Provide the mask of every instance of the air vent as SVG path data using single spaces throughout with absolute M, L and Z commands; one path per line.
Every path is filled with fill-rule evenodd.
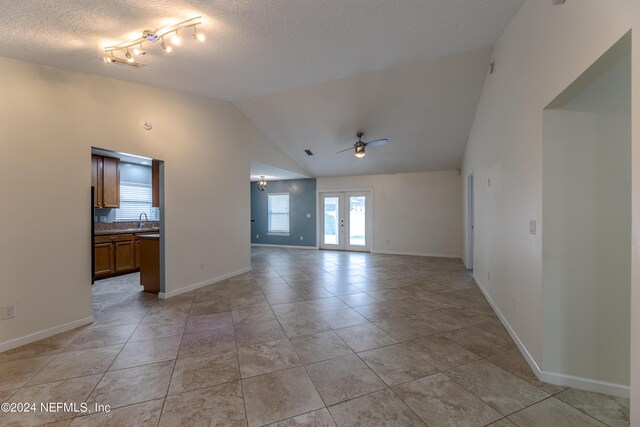
M 565 3 L 567 1 L 565 0 L 553 0 L 553 4 L 556 5 L 561 5 Z
M 311 151 L 310 149 L 305 149 L 304 151 L 308 156 L 312 156 L 314 155 Z

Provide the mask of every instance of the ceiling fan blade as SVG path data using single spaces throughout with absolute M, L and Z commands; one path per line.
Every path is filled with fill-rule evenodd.
M 372 147 L 384 145 L 388 143 L 389 141 L 389 140 L 385 138 L 386 139 L 380 139 L 367 142 L 366 141 L 366 146 L 368 147 Z
M 355 147 L 350 147 L 348 148 L 347 148 L 343 150 L 337 152 L 336 154 L 340 154 L 341 153 L 349 150 L 353 150 L 354 148 Z

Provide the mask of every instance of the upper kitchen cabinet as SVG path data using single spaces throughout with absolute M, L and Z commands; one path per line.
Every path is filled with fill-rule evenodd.
M 92 185 L 94 188 L 94 207 L 99 208 L 120 208 L 120 159 L 102 156 L 92 155 Z
M 160 161 L 153 159 L 152 162 L 152 207 L 160 207 L 160 199 L 159 195 L 160 185 Z

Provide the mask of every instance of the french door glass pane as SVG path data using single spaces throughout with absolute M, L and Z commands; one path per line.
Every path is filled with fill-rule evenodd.
M 324 228 L 323 232 L 324 236 L 324 244 L 331 244 L 335 245 L 339 244 L 339 197 L 324 197 Z
M 349 244 L 352 246 L 365 246 L 365 231 L 366 227 L 365 216 L 366 196 L 349 196 Z

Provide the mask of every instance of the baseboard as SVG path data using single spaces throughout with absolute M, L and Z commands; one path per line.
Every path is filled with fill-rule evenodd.
M 276 248 L 297 249 L 317 249 L 317 247 L 315 246 L 298 246 L 290 245 L 268 244 L 261 244 L 251 243 L 252 248 L 253 247 L 271 247 Z
M 212 278 L 169 292 L 161 292 L 157 295 L 159 299 L 168 299 L 176 296 L 217 282 L 242 274 L 246 273 L 251 271 L 251 267 L 246 267 L 246 268 Z
M 47 338 L 54 335 L 74 329 L 94 322 L 94 317 L 91 315 L 78 320 L 30 334 L 1 343 L 0 344 L 0 352 L 2 352 L 43 339 Z
M 562 374 L 543 371 L 531 355 L 523 343 L 508 322 L 483 285 L 474 274 L 473 277 L 484 296 L 511 337 L 536 376 L 540 381 L 554 385 L 570 387 L 587 391 L 628 398 L 630 394 L 630 387 L 620 384 L 610 383 L 579 377 Z
M 588 391 L 626 398 L 630 398 L 630 386 L 588 379 L 567 375 L 543 371 L 542 370 L 541 381 L 561 386 L 565 386 Z
M 450 254 L 434 253 L 418 253 L 412 252 L 396 251 L 374 250 L 370 252 L 376 254 L 396 255 L 415 256 L 425 257 L 429 257 L 450 258 L 459 259 L 462 257 L 459 255 Z

